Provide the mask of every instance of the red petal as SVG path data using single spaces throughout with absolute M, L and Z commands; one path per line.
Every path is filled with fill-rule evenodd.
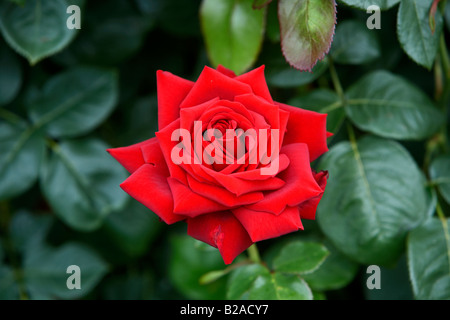
M 134 144 L 129 146 L 116 148 L 107 149 L 108 152 L 124 167 L 131 173 L 135 172 L 139 167 L 145 164 L 144 157 L 141 150 L 141 147 L 148 145 L 151 147 L 157 146 L 159 149 L 157 138 L 152 138 L 136 144 Z
M 185 219 L 185 216 L 174 214 L 173 209 L 173 200 L 171 191 L 167 182 L 167 177 L 159 169 L 159 168 L 149 164 L 144 164 L 126 180 L 121 185 L 122 189 L 135 199 L 143 204 L 159 216 L 162 220 L 168 224 L 171 224 Z
M 276 102 L 282 110 L 288 111 L 290 113 L 287 127 L 287 132 L 284 138 L 284 145 L 295 143 L 306 143 L 308 146 L 311 161 L 315 161 L 319 156 L 328 151 L 327 142 L 326 119 L 327 115 L 294 107 Z
M 227 76 L 218 71 L 208 67 L 205 67 L 189 93 L 180 105 L 181 108 L 194 106 L 218 97 L 223 100 L 228 100 L 232 101 L 236 95 L 239 95 L 252 92 L 250 86 Z
M 286 182 L 285 186 L 275 191 L 265 193 L 264 199 L 257 203 L 248 206 L 248 208 L 257 211 L 261 211 L 270 212 L 276 214 L 280 214 L 286 206 L 296 206 L 307 200 L 316 197 L 324 192 L 317 183 L 312 173 L 309 160 L 308 147 L 304 144 L 290 144 L 282 148 L 280 152 L 285 154 L 291 161 L 288 168 L 277 176 Z
M 235 101 L 242 103 L 245 107 L 254 112 L 263 116 L 267 122 L 271 125 L 272 129 L 279 129 L 279 123 L 280 125 L 279 116 L 279 108 L 275 104 L 269 103 L 265 100 L 252 94 L 246 94 L 244 95 L 236 96 Z
M 246 194 L 250 192 L 259 191 L 275 190 L 281 188 L 285 184 L 283 180 L 269 176 L 270 175 L 264 175 L 265 179 L 255 180 L 251 180 L 241 179 L 233 174 L 224 174 L 202 166 L 203 171 L 215 179 L 216 182 L 222 186 L 227 190 L 233 193 L 238 196 Z M 253 170 L 256 171 L 260 174 L 260 170 Z
M 268 175 L 265 175 L 261 174 L 261 169 L 254 169 L 254 170 L 238 172 L 232 173 L 232 176 L 235 177 L 245 180 L 265 180 L 272 176 Z M 279 168 L 278 173 L 283 171 L 288 167 L 290 163 L 290 159 L 284 154 L 280 152 L 279 159 Z M 276 174 L 272 175 L 275 176 Z
M 309 219 L 313 220 L 315 219 L 316 211 L 318 205 L 323 195 L 324 194 L 320 194 L 320 195 L 304 202 L 299 205 L 299 210 L 301 218 Z M 318 173 L 314 173 L 317 182 L 323 191 L 325 191 L 325 189 L 327 182 L 328 176 L 328 172 L 326 171 L 322 171 Z
M 236 79 L 251 86 L 252 89 L 255 95 L 259 96 L 271 103 L 273 103 L 273 101 L 268 88 L 265 77 L 264 72 L 265 66 L 263 65 L 259 67 L 237 77 Z
M 177 120 L 168 125 L 160 131 L 156 132 L 156 136 L 159 142 L 160 147 L 166 163 L 170 172 L 170 177 L 175 178 L 184 183 L 187 183 L 184 170 L 178 165 L 173 162 L 171 157 L 171 153 L 174 147 L 176 147 L 179 142 L 171 140 L 172 133 L 176 130 L 180 128 L 180 121 L 178 118 Z
M 219 66 L 215 69 L 225 75 L 229 76 L 231 78 L 237 77 L 236 76 L 235 72 L 221 65 L 217 65 Z
M 157 73 L 157 85 L 158 107 L 158 128 L 160 130 L 175 120 L 179 117 L 179 107 L 181 103 L 187 95 L 194 85 L 194 83 L 164 71 L 158 70 Z
M 286 133 L 287 126 L 289 118 L 289 112 L 287 112 L 283 110 L 280 109 L 279 111 L 280 115 L 280 146 L 283 146 L 284 141 L 284 137 Z
M 191 217 L 196 217 L 204 214 L 228 209 L 229 208 L 195 193 L 188 187 L 177 180 L 172 178 L 167 178 L 173 196 L 174 208 L 174 212 L 177 214 L 182 214 Z
M 249 204 L 254 203 L 264 198 L 262 192 L 246 192 L 246 194 L 239 196 L 237 196 L 229 191 L 220 186 L 216 186 L 211 184 L 206 183 L 202 183 L 191 177 L 187 176 L 189 184 L 190 189 L 194 192 L 204 197 L 223 205 L 227 207 L 233 207 L 245 205 Z
M 230 264 L 241 253 L 253 244 L 248 234 L 236 218 L 228 211 L 223 211 L 200 216 L 196 218 L 187 219 L 188 226 L 187 233 L 194 238 L 204 242 L 219 249 L 225 264 Z
M 251 240 L 255 242 L 277 237 L 296 231 L 303 228 L 300 218 L 298 207 L 286 207 L 282 213 L 278 215 L 266 212 L 253 211 L 245 207 L 242 207 L 231 211 L 244 227 L 250 236 Z

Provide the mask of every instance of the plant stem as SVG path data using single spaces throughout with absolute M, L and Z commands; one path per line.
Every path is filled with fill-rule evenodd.
M 333 62 L 331 58 L 332 57 L 328 57 L 328 61 L 330 73 L 333 85 L 335 89 L 337 94 L 339 95 L 342 105 L 345 105 L 346 100 L 345 96 L 344 91 L 341 84 Z
M 255 263 L 261 263 L 262 261 L 260 257 L 258 249 L 256 245 L 257 244 L 254 244 L 247 249 L 247 250 L 250 260 Z
M 356 139 L 355 133 L 351 124 L 348 123 L 347 126 L 347 128 L 349 139 L 352 145 L 356 145 L 357 144 Z
M 448 51 L 446 46 L 445 37 L 443 33 L 440 38 L 440 56 L 442 63 L 442 64 L 444 71 L 445 78 L 448 80 L 450 79 L 450 59 L 448 53 Z
M 436 211 L 439 218 L 440 219 L 443 221 L 447 220 L 446 219 L 446 217 L 440 204 L 438 200 L 436 206 Z
M 0 117 L 12 124 L 17 124 L 21 122 L 22 120 L 20 117 L 15 114 L 14 113 L 2 108 L 0 108 Z

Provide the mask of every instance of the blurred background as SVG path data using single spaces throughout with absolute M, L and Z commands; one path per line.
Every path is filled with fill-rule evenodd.
M 5 39 L 11 35 L 8 24 L 13 23 L 27 33 L 27 21 L 9 12 L 11 4 L 25 5 L 26 0 L 1 0 L 2 33 L 0 39 L 0 299 L 222 299 L 226 297 L 227 275 L 209 284 L 201 284 L 198 279 L 207 272 L 225 268 L 218 251 L 187 236 L 185 223 L 167 226 L 146 208 L 123 192 L 118 186 L 128 175 L 104 150 L 109 147 L 125 146 L 153 137 L 157 127 L 156 70 L 164 70 L 187 79 L 195 80 L 205 65 L 212 65 L 207 53 L 199 19 L 201 0 L 146 0 L 68 1 L 81 7 L 81 29 L 66 35 L 68 43 L 55 52 L 32 52 L 28 58 Z M 368 15 L 363 11 L 338 3 L 337 29 L 330 55 L 333 59 L 343 87 L 347 87 L 370 71 L 384 68 L 406 78 L 431 97 L 435 95 L 434 74 L 411 60 L 402 50 L 396 35 L 397 9 L 382 11 L 382 29 L 369 31 L 365 26 Z M 277 17 L 277 0 L 268 5 L 263 43 L 251 67 L 264 64 L 269 87 L 274 100 L 315 110 L 315 105 L 325 105 L 326 95 L 308 95 L 316 89 L 331 90 L 333 86 L 326 60 L 319 62 L 312 72 L 301 72 L 290 67 L 281 53 L 279 25 Z M 325 285 L 315 279 L 311 279 L 317 299 L 412 299 L 412 294 L 404 255 L 394 268 L 383 268 L 382 291 L 368 290 L 366 286 L 366 267 L 336 252 L 333 256 L 340 271 L 333 285 Z M 264 259 L 270 260 L 277 250 L 277 246 L 289 239 L 324 239 L 323 234 L 315 221 L 306 221 L 304 232 L 262 242 L 259 247 Z M 345 130 L 340 129 L 345 117 L 342 110 L 332 116 L 329 126 L 334 135 L 329 147 L 346 138 Z M 65 269 L 72 264 L 81 266 L 81 290 L 69 290 L 64 286 L 69 275 Z M 419 142 L 402 142 L 420 165 L 426 145 Z M 65 110 L 63 104 L 68 100 L 85 105 L 74 112 Z M 40 19 L 55 19 L 50 8 Z M 350 38 L 353 33 L 361 38 Z

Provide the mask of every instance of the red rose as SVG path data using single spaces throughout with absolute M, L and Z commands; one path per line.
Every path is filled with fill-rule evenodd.
M 157 71 L 158 115 L 159 130 L 155 137 L 134 145 L 107 150 L 132 174 L 121 186 L 126 192 L 156 213 L 164 222 L 171 224 L 182 220 L 186 221 L 188 234 L 219 249 L 225 263 L 230 264 L 234 258 L 255 242 L 279 236 L 302 229 L 301 218 L 314 219 L 316 208 L 325 188 L 328 175 L 325 171 L 315 173 L 309 163 L 328 150 L 327 146 L 326 115 L 297 108 L 273 101 L 265 80 L 263 66 L 239 76 L 220 65 L 216 70 L 206 66 L 195 83 L 162 71 Z

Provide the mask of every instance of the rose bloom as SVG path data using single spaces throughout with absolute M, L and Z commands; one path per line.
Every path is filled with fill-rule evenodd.
M 123 190 L 153 211 L 167 224 L 186 221 L 188 235 L 219 249 L 225 264 L 230 264 L 237 256 L 254 243 L 303 229 L 301 219 L 314 219 L 317 206 L 325 189 L 328 175 L 327 171 L 315 172 L 311 167 L 311 162 L 327 151 L 326 115 L 294 107 L 273 101 L 266 83 L 263 66 L 239 76 L 220 65 L 217 70 L 206 66 L 195 83 L 163 71 L 157 71 L 158 119 L 159 130 L 153 138 L 130 146 L 108 149 L 109 153 L 131 173 L 130 177 L 121 184 Z M 257 135 L 243 135 L 242 132 L 253 132 Z

